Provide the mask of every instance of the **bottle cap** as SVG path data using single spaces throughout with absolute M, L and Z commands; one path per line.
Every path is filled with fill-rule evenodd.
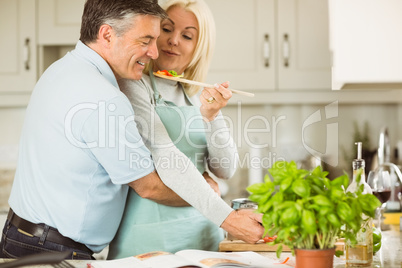
M 362 142 L 355 142 L 355 145 L 357 145 L 357 159 L 354 160 L 352 164 L 353 168 L 353 170 L 361 169 L 365 167 L 365 162 L 363 158 L 362 157 Z
M 362 142 L 355 142 L 355 145 L 357 145 L 357 159 L 362 159 Z

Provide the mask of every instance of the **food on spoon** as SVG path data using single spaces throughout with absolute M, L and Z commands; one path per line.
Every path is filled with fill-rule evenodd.
M 159 70 L 155 73 L 157 74 L 169 76 L 174 77 L 183 77 L 183 75 L 178 75 L 177 72 L 176 72 L 173 70 L 163 70 L 161 71 Z

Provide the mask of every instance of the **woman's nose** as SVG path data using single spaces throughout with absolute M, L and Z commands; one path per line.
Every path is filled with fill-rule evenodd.
M 173 46 L 177 46 L 178 44 L 178 39 L 177 35 L 172 35 L 168 40 L 169 45 Z

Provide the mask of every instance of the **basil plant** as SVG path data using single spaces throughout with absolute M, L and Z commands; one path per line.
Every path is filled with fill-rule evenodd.
M 298 168 L 295 162 L 278 161 L 269 169 L 263 183 L 257 183 L 246 188 L 251 194 L 248 198 L 258 204 L 258 212 L 263 213 L 263 225 L 266 231 L 265 236 L 276 236 L 276 239 L 267 244 L 274 245 L 279 244 L 276 252 L 279 259 L 284 244 L 288 246 L 294 254 L 294 249 L 329 249 L 335 247 L 335 242 L 340 238 L 345 238 L 350 240 L 352 244 L 356 244 L 356 236 L 361 227 L 361 222 L 370 217 L 374 217 L 375 209 L 382 204 L 374 195 L 363 194 L 363 185 L 354 193 L 346 192 L 349 182 L 349 177 L 346 173 L 332 180 L 327 178 L 328 172 L 322 170 L 320 166 L 311 171 Z M 337 257 L 344 252 L 336 252 Z M 356 178 L 360 180 L 360 173 Z

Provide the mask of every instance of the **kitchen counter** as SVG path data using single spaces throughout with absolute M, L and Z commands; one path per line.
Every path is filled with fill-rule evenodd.
M 387 231 L 382 232 L 383 236 L 382 245 L 379 255 L 378 252 L 374 257 L 374 267 L 398 268 L 402 267 L 402 234 L 399 229 L 401 227 L 398 225 L 389 225 L 391 229 Z
M 399 229 L 399 225 L 390 225 L 390 230 L 384 231 L 382 233 L 382 246 L 380 250 L 374 257 L 374 261 L 372 267 L 377 268 L 398 268 L 402 267 L 402 235 Z M 76 268 L 87 268 L 87 263 L 91 261 L 78 260 L 76 261 L 68 260 L 70 261 L 66 261 L 71 264 Z M 338 268 L 345 267 L 345 263 L 344 259 L 340 258 L 334 257 L 334 268 Z M 283 252 L 280 259 L 284 259 L 287 257 L 291 257 L 287 264 L 294 264 L 294 258 L 290 252 Z M 257 252 L 260 254 L 269 258 L 276 259 L 276 252 Z M 31 267 L 40 268 L 49 268 L 54 267 L 47 265 L 31 266 Z M 0 259 L 0 264 L 8 260 Z
M 389 225 L 389 230 L 385 231 L 382 231 L 382 246 L 379 252 L 374 255 L 372 267 L 375 268 L 402 268 L 402 234 L 399 229 L 399 225 Z M 344 257 L 338 258 L 334 256 L 334 268 L 341 268 L 345 267 L 345 262 Z M 285 252 L 281 254 L 281 260 L 285 259 L 286 257 L 290 257 L 288 264 L 295 264 L 295 259 L 290 252 Z M 276 258 L 276 252 L 257 252 L 262 255 L 271 258 Z

